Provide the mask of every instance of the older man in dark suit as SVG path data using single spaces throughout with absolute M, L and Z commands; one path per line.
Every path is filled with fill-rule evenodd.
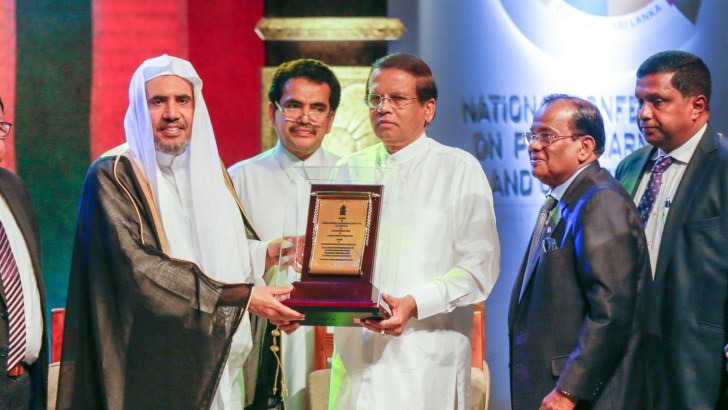
M 639 206 L 645 226 L 654 277 L 651 287 L 649 311 L 649 382 L 652 398 L 651 409 L 701 409 L 728 408 L 726 397 L 727 378 L 723 348 L 728 341 L 728 196 L 728 139 L 708 126 L 711 77 L 708 68 L 699 57 L 683 51 L 665 51 L 649 57 L 638 69 L 635 95 L 639 103 L 638 124 L 649 144 L 634 152 L 620 163 L 616 175 Z
M 40 267 L 39 232 L 30 198 L 25 186 L 18 176 L 4 168 L 0 168 L 0 360 L 0 407 L 4 409 L 45 409 L 47 398 L 47 381 L 48 351 L 44 329 L 45 293 Z M 4 159 L 5 139 L 10 132 L 11 124 L 4 121 L 4 106 L 0 98 L 0 163 Z
M 511 392 L 513 409 L 569 409 L 573 408 L 634 409 L 644 408 L 643 380 L 645 368 L 641 348 L 641 330 L 644 305 L 644 286 L 649 280 L 649 262 L 643 230 L 637 210 L 627 193 L 609 173 L 599 165 L 598 158 L 604 150 L 605 136 L 603 120 L 597 108 L 585 100 L 564 95 L 553 95 L 546 98 L 535 115 L 530 132 L 523 134 L 529 149 L 532 174 L 551 189 L 539 216 L 528 251 L 513 290 L 508 319 L 511 357 Z

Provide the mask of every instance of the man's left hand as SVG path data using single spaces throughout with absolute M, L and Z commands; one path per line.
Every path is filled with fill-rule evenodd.
M 284 237 L 275 239 L 269 242 L 266 252 L 265 267 L 266 272 L 271 266 L 280 265 L 282 269 L 294 264 L 297 259 L 297 249 L 300 248 L 300 253 L 302 253 L 304 236 L 299 236 L 297 237 Z
M 415 299 L 410 294 L 402 298 L 397 298 L 383 293 L 382 298 L 388 305 L 392 316 L 380 321 L 374 320 L 367 320 L 359 323 L 366 328 L 375 332 L 385 335 L 398 336 L 402 334 L 409 319 L 417 316 L 417 307 Z
M 567 396 L 559 391 L 558 388 L 554 388 L 543 400 L 539 410 L 570 410 L 575 408 L 576 404 L 576 400 L 573 398 Z

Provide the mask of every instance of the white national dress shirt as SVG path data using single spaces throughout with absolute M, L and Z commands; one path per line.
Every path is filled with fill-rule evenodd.
M 645 231 L 650 257 L 653 279 L 655 272 L 662 236 L 667 216 L 676 191 L 688 165 L 707 127 L 707 122 L 698 132 L 682 145 L 668 154 L 659 148 L 650 160 L 655 160 L 662 156 L 668 155 L 673 158 L 673 162 L 663 173 L 661 186 L 645 227 Z M 634 203 L 638 206 L 651 176 L 651 168 L 644 173 L 634 197 Z
M 26 350 L 23 362 L 31 365 L 38 359 L 42 343 L 43 333 L 43 324 L 39 290 L 37 284 L 28 249 L 25 240 L 9 207 L 4 197 L 0 194 L 0 219 L 4 226 L 18 268 L 23 291 L 26 332 Z
M 354 167 L 385 167 L 394 169 L 397 176 L 385 184 L 382 200 L 382 221 L 379 228 L 377 266 L 373 281 L 382 292 L 398 297 L 412 295 L 417 303 L 418 317 L 409 320 L 401 337 L 383 336 L 363 328 L 341 327 L 335 329 L 335 350 L 332 367 L 330 407 L 340 409 L 467 409 L 470 401 L 471 343 L 473 305 L 487 298 L 499 273 L 500 252 L 491 190 L 481 165 L 473 156 L 462 150 L 443 145 L 423 135 L 391 156 L 381 143 L 360 151 L 341 160 L 339 164 Z M 389 244 L 381 246 L 384 238 Z
M 263 240 L 270 240 L 281 237 L 284 231 L 284 220 L 288 198 L 295 198 L 295 193 L 289 192 L 289 179 L 302 167 L 333 167 L 340 158 L 320 148 L 303 162 L 286 150 L 279 141 L 276 146 L 250 159 L 238 163 L 229 168 L 229 172 L 239 197 L 254 226 Z M 314 349 L 314 336 L 313 327 L 306 326 L 300 328 L 290 335 L 282 334 L 282 348 L 284 375 L 289 393 L 286 399 L 287 408 L 291 410 L 306 409 L 306 377 L 313 369 Z M 307 210 L 308 195 L 302 195 L 297 201 Z

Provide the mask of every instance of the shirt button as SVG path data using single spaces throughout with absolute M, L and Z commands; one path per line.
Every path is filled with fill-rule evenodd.
M 2 347 L 4 348 L 0 348 L 0 357 L 6 357 L 8 353 L 8 348 L 6 347 Z

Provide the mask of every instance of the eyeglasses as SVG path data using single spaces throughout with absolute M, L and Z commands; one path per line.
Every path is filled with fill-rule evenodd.
M 12 126 L 12 124 L 8 122 L 0 122 L 0 136 L 2 136 L 3 137 L 8 135 Z
M 369 108 L 371 110 L 380 108 L 381 105 L 384 104 L 385 100 L 389 100 L 391 106 L 397 109 L 401 109 L 411 103 L 417 101 L 421 101 L 417 98 L 411 97 L 410 96 L 398 95 L 384 96 L 376 94 L 368 94 L 364 100 L 364 102 Z
M 327 107 L 316 105 L 311 106 L 307 112 L 304 112 L 303 107 L 300 103 L 290 101 L 283 106 L 282 106 L 277 102 L 274 103 L 278 110 L 282 112 L 286 121 L 297 122 L 305 116 L 309 116 L 309 122 L 315 126 L 320 126 L 326 118 L 334 114 L 334 111 L 329 111 Z
M 523 132 L 521 136 L 526 145 L 529 146 L 537 140 L 544 146 L 548 146 L 557 141 L 563 139 L 570 138 L 573 140 L 587 135 L 589 134 L 576 134 L 564 136 L 560 136 L 551 134 L 544 132 L 535 133 L 531 132 Z

